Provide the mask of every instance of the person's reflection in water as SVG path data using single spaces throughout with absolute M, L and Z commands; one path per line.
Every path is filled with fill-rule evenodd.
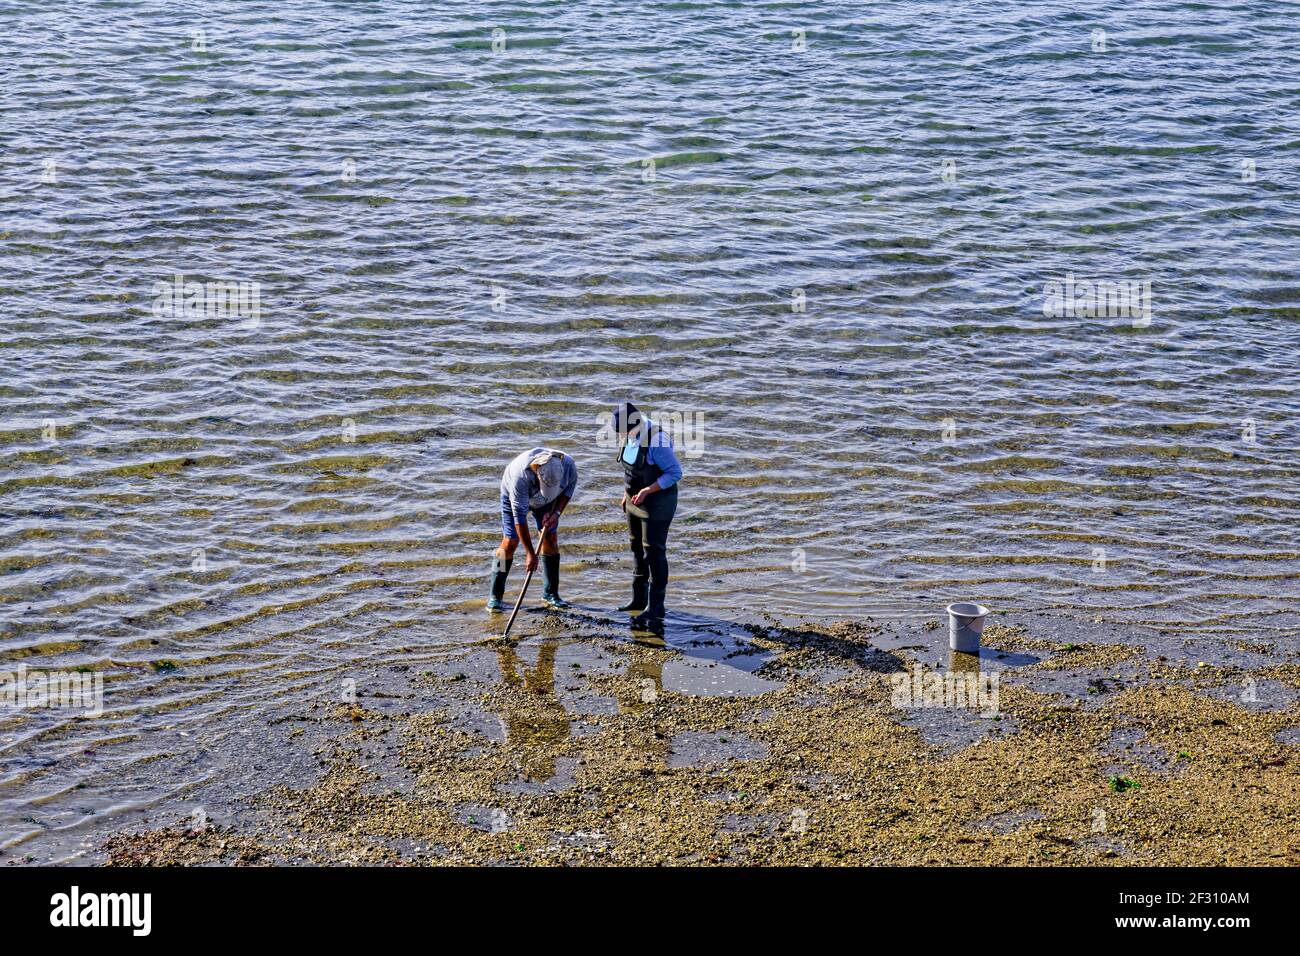
M 527 779 L 540 782 L 548 781 L 556 775 L 556 746 L 568 738 L 570 730 L 570 717 L 555 693 L 555 661 L 558 645 L 549 640 L 539 647 L 536 665 L 529 669 L 513 646 L 503 645 L 496 648 L 502 681 L 513 691 L 521 689 L 529 693 L 522 695 L 510 692 L 502 696 L 503 708 L 501 716 L 506 729 L 507 743 L 518 748 L 522 755 Z
M 663 691 L 663 659 L 658 657 L 653 660 L 636 660 L 628 667 L 627 676 L 635 680 L 631 699 L 619 700 L 622 712 L 642 712 L 653 706 L 658 697 Z M 633 631 L 633 639 L 636 644 L 660 650 L 667 650 L 666 642 L 662 635 L 636 629 L 634 624 Z
M 619 693 L 619 707 L 621 713 L 639 714 L 653 711 L 664 690 L 663 670 L 666 656 L 656 652 L 652 658 L 634 660 L 627 669 L 626 676 L 631 679 L 627 690 Z M 647 770 L 661 771 L 667 768 L 672 739 L 669 735 L 656 731 L 635 745 L 635 756 Z M 668 647 L 662 635 L 644 632 L 634 625 L 632 629 L 633 642 L 640 647 L 653 649 L 657 652 L 667 651 Z

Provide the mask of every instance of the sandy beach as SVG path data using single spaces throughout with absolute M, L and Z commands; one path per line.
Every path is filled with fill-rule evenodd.
M 254 752 L 234 757 L 294 777 L 243 797 L 215 795 L 202 814 L 107 839 L 100 850 L 109 865 L 211 864 L 788 865 L 818 864 L 1145 865 L 1293 865 L 1300 861 L 1299 661 L 1256 644 L 1153 634 L 1140 645 L 1109 629 L 1046 614 L 988 628 L 980 660 L 947 651 L 947 628 L 873 623 L 739 628 L 706 619 L 670 632 L 671 647 L 581 610 L 567 615 L 531 613 L 518 640 L 491 640 L 435 669 L 416 671 L 399 663 L 358 676 L 354 701 L 325 702 L 271 719 Z M 977 667 L 996 676 L 997 707 L 898 706 L 899 674 L 969 672 Z

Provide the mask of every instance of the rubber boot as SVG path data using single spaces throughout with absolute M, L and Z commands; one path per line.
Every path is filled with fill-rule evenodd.
M 487 608 L 493 612 L 500 612 L 504 610 L 503 601 L 506 580 L 512 565 L 512 559 L 503 560 L 498 556 L 494 556 L 490 580 L 490 593 L 487 603 Z
M 632 585 L 633 594 L 630 601 L 616 610 L 638 612 L 646 610 L 648 597 L 647 586 L 647 575 L 634 575 Z
M 559 596 L 559 576 L 560 554 L 542 554 L 541 559 L 543 565 L 544 581 L 543 602 L 556 609 L 565 609 L 572 606 Z
M 665 613 L 666 581 L 652 581 L 649 588 L 647 605 L 645 611 L 639 618 L 639 622 L 649 627 L 662 626 Z

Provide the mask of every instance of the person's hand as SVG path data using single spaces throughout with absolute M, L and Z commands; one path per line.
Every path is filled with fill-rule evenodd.
M 538 566 L 539 560 L 537 552 L 535 550 L 527 553 L 525 560 L 525 570 L 530 573 L 535 572 Z
M 544 529 L 553 529 L 558 526 L 559 518 L 559 513 L 555 511 L 552 511 L 543 516 L 542 525 Z
M 628 499 L 625 492 L 622 496 L 620 503 L 620 507 L 625 513 Z
M 641 507 L 649 494 L 648 488 L 643 488 L 634 495 L 631 502 L 637 507 Z

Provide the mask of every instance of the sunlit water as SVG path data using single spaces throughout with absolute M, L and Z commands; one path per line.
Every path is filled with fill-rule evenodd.
M 624 597 L 628 570 L 612 450 L 600 445 L 597 415 L 625 396 L 693 425 L 672 544 L 672 607 L 725 619 L 936 615 L 949 600 L 978 598 L 998 610 L 1068 607 L 1092 618 L 1292 643 L 1297 633 L 1300 175 L 1300 5 L 1244 3 L 1037 3 L 634 3 L 212 2 L 191 14 L 168 2 L 8 2 L 0 7 L 0 664 L 103 673 L 106 717 L 7 710 L 0 725 L 0 840 L 8 859 L 76 835 L 112 813 L 169 797 L 137 772 L 151 757 L 251 726 L 266 703 L 321 695 L 358 662 L 446 654 L 490 633 L 481 608 L 502 467 L 516 452 L 542 442 L 577 456 L 582 484 L 565 521 L 565 590 L 572 600 L 610 607 Z M 1065 278 L 1151 282 L 1151 317 L 1044 315 L 1044 287 Z M 185 278 L 259 283 L 260 322 L 156 311 L 154 284 Z

